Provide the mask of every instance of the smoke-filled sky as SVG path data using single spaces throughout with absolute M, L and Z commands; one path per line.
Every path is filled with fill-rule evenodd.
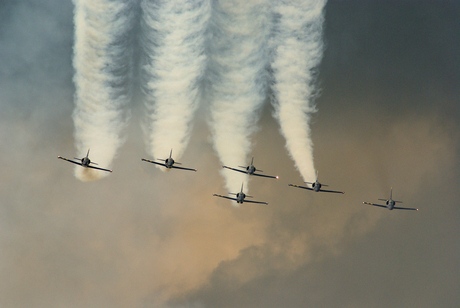
M 150 155 L 141 124 L 145 121 L 145 103 L 140 91 L 142 79 L 132 72 L 132 95 L 125 104 L 131 115 L 111 165 L 114 172 L 100 181 L 82 182 L 74 177 L 74 165 L 57 159 L 57 155 L 72 158 L 77 154 L 74 123 L 75 93 L 73 57 L 74 37 L 74 5 L 71 1 L 49 0 L 4 0 L 0 2 L 0 167 L 0 307 L 379 307 L 455 307 L 460 301 L 460 231 L 459 152 L 460 94 L 460 5 L 455 1 L 328 1 L 324 9 L 323 56 L 316 73 L 319 96 L 314 102 L 318 111 L 311 119 L 314 165 L 319 172 L 319 180 L 333 189 L 346 191 L 344 195 L 322 194 L 287 186 L 291 183 L 301 185 L 303 180 L 288 152 L 272 106 L 267 98 L 260 110 L 260 120 L 250 136 L 255 165 L 269 174 L 279 175 L 280 179 L 249 178 L 250 194 L 270 205 L 246 204 L 236 208 L 230 201 L 211 196 L 215 193 L 226 194 L 226 184 L 209 123 L 211 102 L 203 101 L 194 115 L 190 140 L 179 161 L 185 166 L 199 169 L 197 173 L 175 170 L 165 173 L 140 160 Z M 388 197 L 392 186 L 394 198 L 420 211 L 391 211 L 361 204 Z M 133 66 L 139 63 L 140 43 L 133 43 Z M 133 42 L 143 27 L 133 26 Z

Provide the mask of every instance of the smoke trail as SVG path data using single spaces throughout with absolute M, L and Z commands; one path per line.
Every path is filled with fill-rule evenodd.
M 178 158 L 183 154 L 190 138 L 191 128 L 191 122 L 199 103 L 200 87 L 206 66 L 205 45 L 205 34 L 210 12 L 210 0 L 187 1 L 183 0 L 172 0 L 152 1 L 144 0 L 141 4 L 143 11 L 143 33 L 142 40 L 144 51 L 143 67 L 144 75 L 143 85 L 146 96 L 146 106 L 149 112 L 149 122 L 144 129 L 148 137 L 148 150 L 153 157 L 166 157 L 173 148 L 173 157 Z
M 273 8 L 275 19 L 273 42 L 273 51 L 272 66 L 274 82 L 272 88 L 276 100 L 273 104 L 275 108 L 275 116 L 279 121 L 282 133 L 286 140 L 286 147 L 305 181 L 311 181 L 315 179 L 315 174 L 309 123 L 311 116 L 316 110 L 312 102 L 315 95 L 315 79 L 314 70 L 319 64 L 322 58 L 323 45 L 322 40 L 322 29 L 324 18 L 323 9 L 327 0 L 312 0 L 308 1 L 275 1 Z
M 207 76 L 208 88 L 207 94 L 211 104 L 211 127 L 215 147 L 221 162 L 225 165 L 234 167 L 247 164 L 247 155 L 251 149 L 250 134 L 255 131 L 260 109 L 266 96 L 268 86 L 267 79 L 269 22 L 268 7 L 268 1 L 262 0 L 256 1 L 235 0 L 231 1 L 216 1 L 213 7 L 210 36 L 211 40 L 208 45 L 210 60 Z M 226 181 L 226 186 L 229 192 L 239 192 L 243 181 L 246 192 L 248 177 L 244 174 L 223 169 L 222 173 Z
M 129 1 L 91 0 L 74 0 L 75 8 L 75 39 L 73 64 L 76 71 L 74 78 L 76 89 L 75 99 L 76 107 L 73 114 L 77 152 L 78 157 L 86 156 L 87 149 L 91 148 L 90 158 L 101 166 L 106 168 L 110 166 L 115 155 L 117 148 L 123 143 L 119 136 L 126 121 L 122 108 L 128 100 L 130 95 L 125 84 L 131 68 L 131 61 L 129 49 L 130 41 L 127 35 L 130 27 Z M 84 168 L 76 167 L 75 174 L 81 181 L 98 180 L 109 173 Z

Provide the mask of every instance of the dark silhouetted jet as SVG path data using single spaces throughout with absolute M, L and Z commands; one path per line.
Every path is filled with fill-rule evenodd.
M 257 201 L 249 200 L 245 200 L 246 197 L 251 198 L 253 197 L 251 196 L 249 196 L 243 193 L 243 185 L 242 183 L 241 190 L 239 193 L 228 193 L 231 195 L 235 195 L 236 197 L 236 198 L 225 196 L 217 194 L 213 194 L 213 196 L 215 196 L 228 199 L 233 200 L 240 204 L 241 204 L 244 202 L 253 203 L 264 204 L 268 205 L 268 203 L 266 202 Z
M 316 192 L 320 192 L 337 193 L 343 194 L 345 193 L 341 191 L 337 191 L 321 189 L 322 186 L 326 187 L 329 185 L 321 184 L 318 180 L 318 173 L 317 171 L 316 180 L 315 182 L 304 182 L 307 184 L 311 184 L 312 187 L 299 186 L 297 185 L 292 184 L 288 184 L 288 186 L 292 186 L 294 187 L 301 188 L 314 191 Z
M 88 151 L 86 157 L 80 158 L 73 158 L 79 160 L 80 160 L 80 162 L 71 160 L 60 156 L 58 156 L 58 159 L 60 159 L 79 165 L 83 167 L 88 168 L 100 170 L 108 172 L 112 172 L 112 170 L 101 168 L 93 166 L 91 165 L 97 165 L 97 163 L 91 162 L 91 160 L 89 158 L 89 154 L 90 150 L 88 148 Z
M 198 169 L 186 168 L 173 165 L 176 164 L 180 165 L 180 163 L 174 161 L 174 160 L 172 157 L 172 148 L 170 154 L 169 158 L 165 159 L 157 159 L 157 160 L 165 162 L 163 163 L 157 162 L 142 158 L 141 160 L 144 161 L 155 164 L 163 166 L 167 168 L 168 169 L 172 169 L 172 168 L 185 170 L 194 171 L 196 172 L 197 170 Z
M 385 201 L 386 205 L 374 204 L 376 203 L 363 202 L 363 204 L 364 204 L 381 207 L 386 208 L 387 208 L 390 210 L 396 209 L 403 210 L 414 210 L 418 211 L 418 209 L 416 208 L 397 207 L 394 205 L 397 203 L 403 203 L 400 201 L 396 201 L 392 199 L 392 189 L 391 187 L 390 194 L 390 198 L 388 199 L 379 199 L 377 200 Z
M 257 171 L 262 172 L 264 171 L 256 169 L 254 165 L 253 164 L 254 157 L 252 157 L 251 164 L 248 166 L 239 166 L 237 167 L 245 169 L 243 170 L 242 170 L 226 166 L 221 166 L 224 168 L 225 168 L 239 172 L 244 173 L 251 175 L 263 177 L 272 178 L 278 179 L 278 176 L 274 176 L 266 175 L 258 173 L 254 173 Z

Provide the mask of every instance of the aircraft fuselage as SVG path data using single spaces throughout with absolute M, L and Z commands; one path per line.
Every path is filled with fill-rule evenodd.
M 395 206 L 395 202 L 393 200 L 389 200 L 385 202 L 387 203 L 386 204 L 389 210 L 393 210 L 394 206 Z
M 245 198 L 245 194 L 241 192 L 239 192 L 238 194 L 237 192 L 236 200 L 237 198 L 237 203 L 241 203 L 241 204 L 243 203 Z
M 168 158 L 165 160 L 165 164 L 166 168 L 171 169 L 175 162 L 172 158 Z
M 315 192 L 319 192 L 321 188 L 322 184 L 321 186 L 321 183 L 317 182 L 313 182 L 315 183 L 312 183 L 312 188 L 313 188 Z
M 252 164 L 251 166 L 247 166 L 246 169 L 248 173 L 249 174 L 251 175 L 255 173 L 256 169 Z
M 88 157 L 84 157 L 81 159 L 81 163 L 83 167 L 89 167 L 89 166 L 91 162 L 89 158 Z

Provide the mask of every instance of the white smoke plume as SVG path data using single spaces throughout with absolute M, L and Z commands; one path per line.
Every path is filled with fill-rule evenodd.
M 180 158 L 184 151 L 189 141 L 191 130 L 191 123 L 198 106 L 201 92 L 201 86 L 206 66 L 205 45 L 205 36 L 211 7 L 210 0 L 198 0 L 194 1 L 174 0 L 153 1 L 143 0 L 141 4 L 143 15 L 142 31 L 143 61 L 143 89 L 145 93 L 145 104 L 147 108 L 149 117 L 147 125 L 144 129 L 147 135 L 148 151 L 153 157 L 167 157 L 172 149 L 174 158 Z
M 84 157 L 90 148 L 90 159 L 97 163 L 104 168 L 110 167 L 117 150 L 122 143 L 120 135 L 126 121 L 126 117 L 122 108 L 129 99 L 130 95 L 125 84 L 129 74 L 131 61 L 129 43 L 127 36 L 131 19 L 129 1 L 91 0 L 74 0 L 75 8 L 75 36 L 73 65 L 75 69 L 74 81 L 76 89 L 75 98 L 76 106 L 73 115 L 77 153 L 79 158 Z M 90 169 L 78 167 L 74 170 L 76 175 L 81 181 L 98 180 L 109 173 Z
M 319 64 L 322 58 L 323 50 L 322 34 L 325 0 L 312 0 L 308 1 L 277 1 L 273 2 L 274 24 L 274 33 L 272 42 L 272 60 L 271 67 L 273 71 L 273 80 L 272 89 L 274 96 L 275 117 L 279 120 L 282 133 L 286 140 L 286 147 L 296 166 L 305 181 L 311 181 L 315 179 L 312 144 L 309 124 L 312 113 L 317 112 L 313 102 L 315 94 L 315 77 L 314 70 Z
M 267 95 L 268 81 L 267 75 L 268 57 L 269 17 L 268 10 L 270 2 L 263 0 L 253 1 L 239 0 L 231 1 L 216 1 L 213 7 L 208 48 L 210 60 L 207 75 L 207 82 L 208 86 L 207 97 L 211 104 L 211 116 L 210 125 L 213 136 L 214 146 L 222 164 L 232 167 L 248 164 L 247 157 L 251 149 L 250 135 L 255 131 L 260 109 Z M 246 192 L 248 178 L 245 174 L 228 170 L 221 170 L 226 182 L 226 187 L 229 192 L 239 192 L 243 183 Z

